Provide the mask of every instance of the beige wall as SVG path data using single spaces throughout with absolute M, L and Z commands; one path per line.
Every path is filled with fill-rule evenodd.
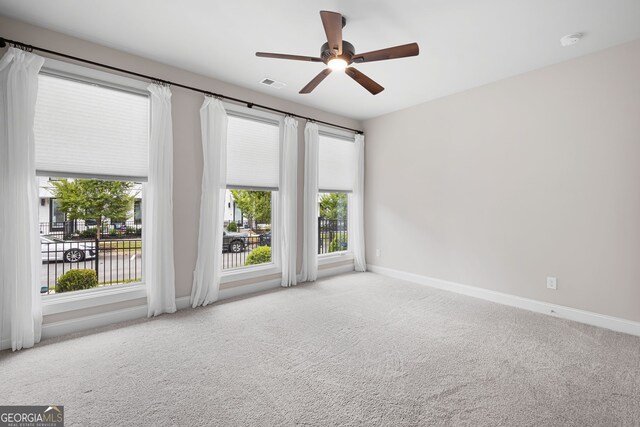
M 368 263 L 627 319 L 640 321 L 640 40 L 364 122 L 366 138 L 365 215 Z M 546 276 L 558 277 L 558 291 L 546 290 Z M 376 248 L 381 249 L 381 257 L 374 256 Z
M 193 270 L 195 266 L 198 228 L 202 166 L 202 157 L 199 116 L 199 109 L 203 101 L 203 94 L 172 87 L 173 130 L 174 134 L 174 205 L 176 297 L 190 296 Z M 321 120 L 359 129 L 362 125 L 358 121 L 342 117 L 242 88 L 166 65 L 37 27 L 0 16 L 0 36 L 69 54 L 169 80 L 206 89 L 211 91 Z M 301 263 L 302 213 L 302 177 L 304 159 L 303 142 L 304 121 L 299 121 L 298 215 L 298 258 Z M 254 282 L 270 277 L 254 279 Z

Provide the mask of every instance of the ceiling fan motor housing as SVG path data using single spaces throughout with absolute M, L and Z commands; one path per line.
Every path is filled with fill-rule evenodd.
M 345 60 L 349 64 L 353 63 L 352 59 L 355 54 L 355 50 L 354 46 L 350 43 L 343 40 L 342 43 L 342 55 L 335 55 L 335 52 L 329 48 L 329 43 L 324 43 L 321 48 L 321 60 L 327 65 L 330 59 L 339 58 Z

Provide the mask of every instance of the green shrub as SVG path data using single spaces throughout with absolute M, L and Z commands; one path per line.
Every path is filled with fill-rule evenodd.
M 328 252 L 330 253 L 332 252 L 343 251 L 347 249 L 348 241 L 348 237 L 345 235 L 339 235 L 341 236 L 336 235 L 330 243 Z
M 114 228 L 112 228 L 109 232 L 109 236 L 112 237 L 116 237 L 118 234 L 118 230 Z
M 97 234 L 97 229 L 95 228 L 87 228 L 79 233 L 79 236 L 82 238 L 96 238 Z
M 73 269 L 65 273 L 58 278 L 55 288 L 55 292 L 58 293 L 95 288 L 98 284 L 95 271 L 88 269 Z
M 141 229 L 140 229 L 136 227 L 127 226 L 125 234 L 128 235 L 137 235 L 141 234 Z
M 260 246 L 251 251 L 247 257 L 245 262 L 245 266 L 252 265 L 261 264 L 271 262 L 271 247 L 267 246 Z
M 237 232 L 238 229 L 237 224 L 236 222 L 232 221 L 230 221 L 227 227 L 227 231 L 232 232 Z

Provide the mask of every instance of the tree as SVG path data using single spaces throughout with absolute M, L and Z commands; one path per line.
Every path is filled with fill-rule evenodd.
M 240 190 L 231 190 L 232 195 L 237 206 L 247 218 L 252 229 L 255 229 L 259 223 L 265 224 L 271 222 L 271 192 L 262 191 Z
M 61 209 L 70 220 L 95 220 L 97 227 L 96 237 L 100 240 L 103 221 L 108 218 L 117 222 L 124 222 L 133 208 L 134 196 L 130 194 L 134 183 L 119 181 L 87 180 L 81 179 L 74 180 L 62 179 L 53 182 L 53 195 L 58 201 Z
M 333 220 L 346 220 L 347 216 L 347 194 L 343 193 L 327 193 L 321 195 L 319 213 L 322 218 Z

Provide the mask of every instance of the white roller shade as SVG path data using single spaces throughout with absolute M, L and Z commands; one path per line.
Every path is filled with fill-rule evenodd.
M 354 142 L 334 137 L 320 134 L 319 139 L 319 183 L 318 187 L 321 192 L 349 192 L 353 190 L 356 163 Z
M 60 176 L 125 177 L 146 180 L 148 165 L 149 115 L 149 98 L 143 95 L 58 77 L 40 74 L 34 126 L 36 159 L 36 169 L 40 175 Z
M 229 114 L 227 133 L 227 187 L 267 188 L 272 189 L 279 189 L 279 159 L 280 129 L 278 124 L 235 116 Z

